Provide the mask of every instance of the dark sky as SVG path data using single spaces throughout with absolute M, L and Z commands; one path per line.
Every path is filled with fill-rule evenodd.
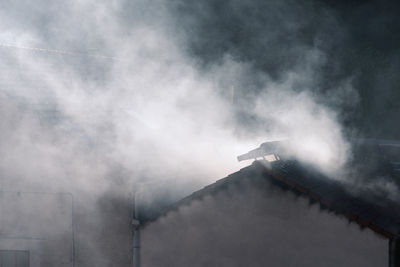
M 321 102 L 338 111 L 340 120 L 346 127 L 347 135 L 392 139 L 400 139 L 399 117 L 400 113 L 400 97 L 398 72 L 400 65 L 400 4 L 395 1 L 310 1 L 281 0 L 263 1 L 252 0 L 248 1 L 228 0 L 222 1 L 208 0 L 194 2 L 190 1 L 176 0 L 170 7 L 176 14 L 176 28 L 182 34 L 186 52 L 197 61 L 204 69 L 222 60 L 228 54 L 238 61 L 250 63 L 255 70 L 269 75 L 272 80 L 278 81 L 284 78 L 287 72 L 309 60 L 307 52 L 315 48 L 322 53 L 324 58 L 318 66 L 317 72 L 318 82 L 311 88 L 303 88 L 301 84 L 293 90 L 312 90 Z M 241 114 L 246 107 L 263 89 L 256 77 L 249 77 L 248 81 L 243 81 L 237 90 L 237 94 L 248 100 L 237 104 Z M 350 97 L 336 92 L 338 87 L 346 80 L 354 91 Z

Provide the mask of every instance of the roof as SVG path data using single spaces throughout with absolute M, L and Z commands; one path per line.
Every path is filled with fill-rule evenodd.
M 355 222 L 363 228 L 367 227 L 371 229 L 375 232 L 387 238 L 391 238 L 400 236 L 400 203 L 390 199 L 385 195 L 366 190 L 356 193 L 350 192 L 345 184 L 337 180 L 330 179 L 321 173 L 312 168 L 307 167 L 294 160 L 282 160 L 271 162 L 263 160 L 259 161 L 255 161 L 249 166 L 193 193 L 149 218 L 141 218 L 142 225 L 146 225 L 152 222 L 174 210 L 177 210 L 180 206 L 188 204 L 195 200 L 201 199 L 207 195 L 212 195 L 222 190 L 226 189 L 229 184 L 241 181 L 247 178 L 260 177 L 264 179 L 268 179 L 272 184 L 285 190 L 289 190 L 299 195 L 303 195 L 309 199 L 310 203 L 319 203 L 321 209 L 325 209 L 344 216 L 351 222 Z

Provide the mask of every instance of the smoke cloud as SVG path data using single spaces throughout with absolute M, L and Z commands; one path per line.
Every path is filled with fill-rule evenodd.
M 194 34 L 180 32 L 191 24 L 185 22 L 183 27 L 172 27 L 191 13 L 180 16 L 177 22 L 174 18 L 174 5 L 155 1 L 148 3 L 138 1 L 129 4 L 121 1 L 93 3 L 89 2 L 71 2 L 62 6 L 51 4 L 9 4 L 2 18 L 2 42 L 13 46 L 2 46 L 2 64 L 2 150 L 8 155 L 2 158 L 2 168 L 8 176 L 26 178 L 30 181 L 58 185 L 66 183 L 93 191 L 93 182 L 101 188 L 105 183 L 97 182 L 105 177 L 111 166 L 118 165 L 137 178 L 143 176 L 159 179 L 169 178 L 191 180 L 220 177 L 239 168 L 235 156 L 267 139 L 288 138 L 298 141 L 294 154 L 300 156 L 306 153 L 313 159 L 319 158 L 324 168 L 333 160 L 342 163 L 345 159 L 345 145 L 335 110 L 326 106 L 313 90 L 319 86 L 320 69 L 325 63 L 324 52 L 312 45 L 305 46 L 296 40 L 292 40 L 293 46 L 281 53 L 288 60 L 297 59 L 296 62 L 275 62 L 272 66 L 279 69 L 268 71 L 259 67 L 255 61 L 241 59 L 229 49 L 218 54 L 221 59 L 204 65 L 193 59 L 207 56 L 194 57 L 183 47 L 190 47 Z M 307 10 L 307 6 L 289 10 L 282 28 L 291 31 L 298 30 L 291 21 Z M 262 37 L 268 42 L 278 42 L 279 32 L 269 33 L 267 28 Z M 247 26 L 272 27 L 254 17 L 245 22 Z M 274 57 L 271 53 L 258 51 L 259 57 Z M 205 12 L 208 6 L 200 6 L 205 15 L 212 16 L 213 11 Z M 206 18 L 194 18 L 192 23 L 205 22 Z M 232 3 L 227 6 L 241 8 L 240 4 Z M 211 47 L 213 39 L 205 37 L 203 41 L 210 40 Z M 278 8 L 277 3 L 271 2 L 272 7 Z M 216 36 L 214 43 L 223 37 Z M 257 6 L 243 6 L 247 9 Z
M 89 1 L 71 1 L 60 3 L 38 1 L 2 1 L 0 11 L 0 154 L 1 190 L 46 188 L 50 190 L 80 192 L 93 202 L 106 194 L 127 195 L 140 183 L 162 184 L 174 192 L 176 198 L 201 185 L 205 185 L 238 169 L 246 163 L 236 163 L 236 156 L 256 147 L 264 141 L 286 139 L 292 140 L 288 148 L 293 156 L 312 164 L 329 174 L 336 174 L 352 154 L 344 136 L 351 133 L 393 138 L 397 136 L 392 123 L 381 120 L 378 114 L 383 106 L 392 105 L 383 111 L 388 120 L 396 119 L 399 113 L 394 103 L 399 96 L 391 90 L 395 81 L 393 74 L 399 62 L 395 47 L 398 39 L 384 45 L 376 40 L 392 34 L 391 26 L 383 33 L 361 29 L 361 19 L 378 5 L 382 8 L 369 24 L 372 30 L 398 19 L 392 12 L 382 20 L 380 15 L 387 10 L 373 1 L 348 6 L 327 1 L 306 1 L 300 5 L 297 1 L 199 1 L 195 3 L 184 1 Z M 364 39 L 373 41 L 364 45 Z M 384 92 L 376 97 L 378 90 Z

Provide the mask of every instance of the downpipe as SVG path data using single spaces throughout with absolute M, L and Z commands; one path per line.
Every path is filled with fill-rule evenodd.
M 137 190 L 134 195 L 134 214 L 132 222 L 133 228 L 134 226 L 133 241 L 133 267 L 139 267 L 141 266 L 140 255 L 140 231 L 139 210 L 139 205 L 138 203 L 139 199 L 139 195 L 141 192 L 141 190 Z

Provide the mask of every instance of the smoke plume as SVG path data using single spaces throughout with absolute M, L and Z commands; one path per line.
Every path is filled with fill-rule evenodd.
M 236 156 L 256 147 L 264 141 L 287 139 L 291 140 L 289 148 L 291 155 L 314 165 L 330 175 L 336 174 L 351 156 L 350 148 L 344 137 L 350 134 L 368 134 L 372 137 L 398 138 L 398 126 L 391 123 L 399 114 L 397 106 L 399 95 L 392 90 L 396 81 L 394 73 L 399 64 L 397 35 L 383 44 L 380 40 L 392 35 L 394 25 L 381 32 L 381 26 L 398 24 L 397 5 L 389 9 L 376 1 L 349 4 L 327 1 L 245 1 L 169 1 L 151 0 L 79 1 L 75 0 L 58 3 L 50 1 L 14 1 L 4 0 L 0 12 L 0 173 L 2 190 L 32 190 L 44 188 L 51 191 L 69 191 L 82 194 L 81 203 L 91 203 L 106 195 L 128 195 L 141 183 L 166 185 L 176 198 L 201 185 L 205 185 L 242 167 L 236 160 Z M 368 29 L 362 28 L 368 14 Z M 371 19 L 371 10 L 378 10 Z

